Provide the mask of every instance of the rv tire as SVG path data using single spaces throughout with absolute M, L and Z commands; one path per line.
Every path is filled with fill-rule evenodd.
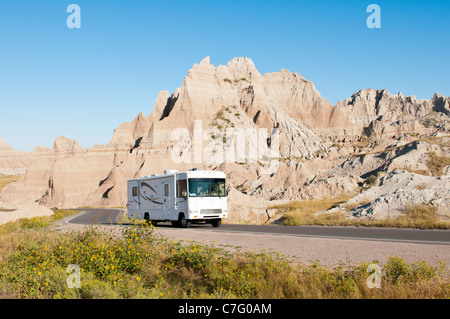
M 211 223 L 213 227 L 220 227 L 222 220 L 220 219 L 215 219 L 217 220 L 213 220 Z
M 178 223 L 179 227 L 183 228 L 187 228 L 190 227 L 191 223 L 191 222 L 186 219 L 184 213 L 180 213 L 179 218 L 179 219 Z

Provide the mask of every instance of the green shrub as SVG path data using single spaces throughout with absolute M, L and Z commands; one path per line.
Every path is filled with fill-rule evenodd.
M 395 282 L 400 281 L 409 281 L 430 280 L 441 276 L 445 276 L 447 272 L 445 264 L 441 262 L 438 266 L 434 266 L 428 265 L 428 263 L 424 261 L 421 261 L 417 263 L 409 263 L 405 262 L 402 258 L 396 257 L 390 257 L 384 267 L 384 275 L 386 279 Z

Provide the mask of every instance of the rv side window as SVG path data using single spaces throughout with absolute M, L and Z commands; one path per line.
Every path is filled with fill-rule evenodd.
M 137 187 L 133 187 L 132 190 L 132 196 L 135 197 L 137 196 Z
M 167 184 L 165 184 L 165 196 L 169 196 L 169 185 Z
M 187 180 L 178 180 L 177 183 L 177 198 L 186 197 L 187 193 Z

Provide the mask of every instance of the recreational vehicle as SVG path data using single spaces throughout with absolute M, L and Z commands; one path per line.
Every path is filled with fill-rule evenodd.
M 192 169 L 186 172 L 179 172 L 175 170 L 165 170 L 163 175 L 152 175 L 136 179 L 128 180 L 127 185 L 128 200 L 127 203 L 128 217 L 135 219 L 144 219 L 150 222 L 154 225 L 159 222 L 163 222 L 170 221 L 174 226 L 183 227 L 189 227 L 191 223 L 209 223 L 215 227 L 219 227 L 223 218 L 227 218 L 227 196 L 224 172 L 216 171 L 201 171 L 196 169 Z

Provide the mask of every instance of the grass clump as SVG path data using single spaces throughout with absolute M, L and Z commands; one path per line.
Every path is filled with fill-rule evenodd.
M 427 170 L 411 169 L 413 168 L 408 167 L 404 167 L 400 169 L 405 170 L 411 173 L 413 173 L 426 176 L 430 176 L 430 172 Z
M 429 152 L 427 161 L 427 165 L 429 170 L 433 176 L 441 176 L 442 174 L 442 170 L 445 166 L 450 165 L 450 157 L 446 156 L 439 156 L 434 152 Z
M 402 215 L 398 217 L 394 218 L 390 221 L 386 221 L 388 226 L 408 228 L 435 229 L 450 229 L 450 222 L 446 221 L 440 219 L 438 213 L 438 208 L 430 204 L 423 203 L 416 205 L 407 205 L 404 210 Z
M 370 175 L 370 177 L 369 175 L 365 181 L 366 184 L 370 187 L 376 186 L 378 177 L 376 176 L 378 175 Z
M 347 201 L 350 197 L 345 195 L 333 198 L 326 198 L 319 200 L 292 201 L 286 204 L 276 205 L 268 207 L 272 209 L 278 209 L 279 212 L 283 214 L 282 224 L 287 226 L 304 225 L 333 225 L 343 223 L 345 219 L 343 215 L 338 213 L 322 214 L 316 214 L 316 213 L 325 211 L 337 206 L 342 203 Z

